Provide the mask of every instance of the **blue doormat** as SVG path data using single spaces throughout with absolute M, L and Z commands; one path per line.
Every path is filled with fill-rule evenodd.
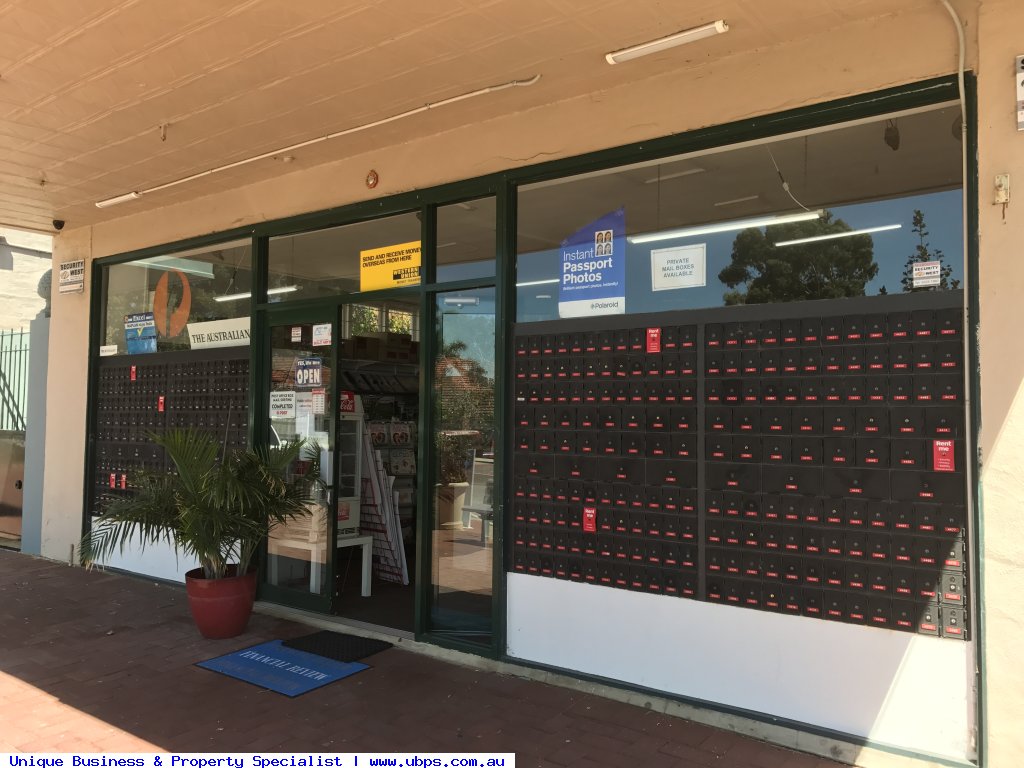
M 356 662 L 348 663 L 339 662 L 321 656 L 284 647 L 281 640 L 275 640 L 202 662 L 197 662 L 197 666 L 235 678 L 291 697 L 295 697 L 369 668 L 369 665 Z

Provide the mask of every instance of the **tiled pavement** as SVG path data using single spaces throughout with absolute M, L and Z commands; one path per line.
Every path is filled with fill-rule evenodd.
M 771 746 L 733 733 L 580 692 L 446 662 L 395 648 L 368 658 L 371 669 L 293 700 L 195 667 L 194 662 L 263 641 L 308 633 L 309 627 L 256 614 L 246 634 L 231 641 L 204 641 L 193 628 L 182 589 L 108 573 L 91 572 L 0 550 L 0 751 L 165 751 L 262 752 L 287 751 L 515 751 L 518 766 L 571 766 L 575 768 L 688 766 L 726 768 L 832 768 L 840 764 Z

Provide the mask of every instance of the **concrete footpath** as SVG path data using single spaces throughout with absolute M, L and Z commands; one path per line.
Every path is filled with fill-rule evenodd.
M 81 569 L 0 550 L 0 752 L 121 752 L 144 751 L 205 752 L 495 751 L 517 753 L 517 766 L 599 766 L 757 768 L 834 768 L 839 763 L 767 745 L 754 739 L 589 694 L 439 660 L 395 647 L 366 659 L 372 669 L 293 699 L 195 667 L 193 663 L 267 640 L 307 634 L 310 626 L 256 614 L 243 637 L 214 642 L 202 639 L 192 625 L 183 590 L 130 577 Z

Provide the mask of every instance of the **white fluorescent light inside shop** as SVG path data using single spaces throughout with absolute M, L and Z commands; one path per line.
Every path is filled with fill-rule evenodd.
M 628 237 L 630 243 L 639 244 L 679 238 L 692 237 L 734 231 L 755 227 L 761 227 L 808 221 L 821 218 L 824 214 L 824 210 L 818 210 L 773 216 L 765 216 L 716 224 L 678 229 Z
M 686 30 L 661 38 L 609 53 L 605 57 L 608 64 L 613 65 L 627 61 L 726 32 L 730 29 L 724 20 L 718 20 L 714 22 Z
M 222 296 L 215 297 L 215 301 L 220 302 L 226 302 L 251 298 L 251 292 L 245 292 L 243 293 L 230 294 Z M 297 284 L 288 286 L 273 288 L 267 290 L 267 295 L 274 295 L 294 292 L 298 290 Z
M 893 224 L 881 226 L 810 237 L 783 241 L 775 243 L 776 247 L 795 245 L 829 240 L 843 238 L 857 235 L 874 233 L 899 229 L 903 226 L 900 224 Z

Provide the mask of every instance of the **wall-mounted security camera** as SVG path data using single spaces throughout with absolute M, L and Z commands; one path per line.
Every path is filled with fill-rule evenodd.
M 64 228 L 65 224 L 65 220 L 54 219 L 52 223 L 55 230 L 60 231 Z

